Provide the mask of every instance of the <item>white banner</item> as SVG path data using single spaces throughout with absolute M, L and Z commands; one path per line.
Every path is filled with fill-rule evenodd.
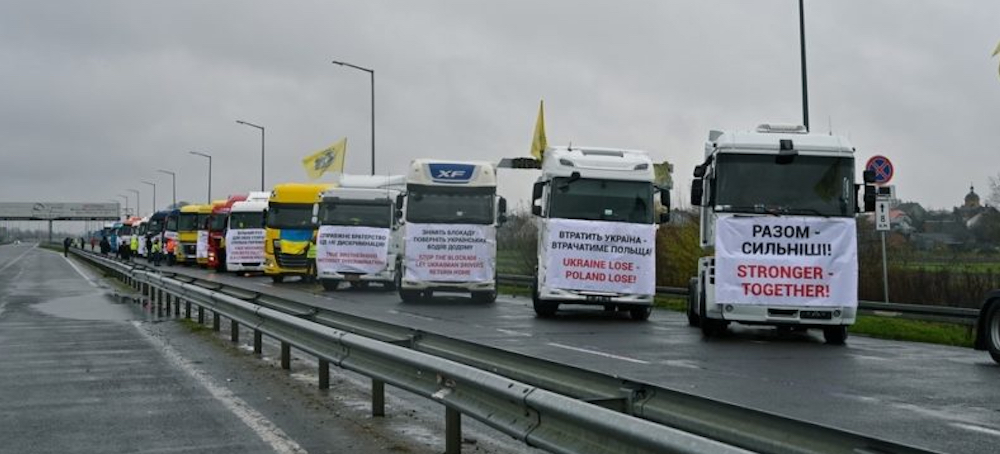
M 715 297 L 717 302 L 727 304 L 756 304 L 802 306 L 857 306 L 857 290 L 858 276 L 856 227 L 854 218 L 774 217 L 755 217 L 720 217 L 716 224 L 716 258 Z
M 316 265 L 319 273 L 327 272 L 373 274 L 383 271 L 388 266 L 387 259 L 391 230 L 386 228 L 351 226 L 340 226 L 324 225 L 319 227 L 317 238 Z
M 195 259 L 208 259 L 208 250 L 209 232 L 206 230 L 198 230 L 197 233 L 196 250 Z
M 145 236 L 140 236 L 139 239 L 138 244 L 138 248 L 137 253 L 141 256 L 146 256 L 147 254 Z
M 544 220 L 546 231 L 543 254 L 545 262 L 545 286 L 554 288 L 576 290 L 651 295 L 655 293 L 655 225 L 643 224 L 560 219 Z
M 496 255 L 495 227 L 491 225 L 457 224 L 420 224 L 408 223 L 406 227 L 405 242 L 405 279 L 427 281 L 486 282 L 493 281 Z
M 264 259 L 265 237 L 265 229 L 229 229 L 226 234 L 225 240 L 226 262 L 236 264 L 256 263 L 258 264 L 263 263 Z

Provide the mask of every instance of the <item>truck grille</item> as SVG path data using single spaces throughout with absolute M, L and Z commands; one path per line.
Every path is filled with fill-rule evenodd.
M 308 268 L 308 256 L 305 254 L 294 254 L 278 253 L 276 257 L 278 265 L 282 268 Z

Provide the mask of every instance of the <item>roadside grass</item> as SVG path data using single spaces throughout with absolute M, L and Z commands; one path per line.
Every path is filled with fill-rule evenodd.
M 972 348 L 974 340 L 973 330 L 969 327 L 963 325 L 864 315 L 860 315 L 855 324 L 849 328 L 849 333 L 883 339 L 928 343 Z M 687 298 L 680 296 L 655 296 L 655 307 L 682 313 L 686 313 Z M 530 296 L 530 290 L 525 287 L 502 285 L 498 288 L 500 293 L 522 296 Z
M 903 262 L 889 263 L 889 267 L 905 270 L 916 271 L 921 270 L 930 272 L 939 271 L 949 271 L 959 273 L 986 274 L 995 274 L 1000 273 L 1000 266 L 995 262 L 959 262 L 953 263 L 931 262 Z
M 196 319 L 192 319 L 180 318 L 179 321 L 181 325 L 190 331 L 197 333 L 201 333 L 211 331 L 211 327 L 203 324 L 198 323 Z

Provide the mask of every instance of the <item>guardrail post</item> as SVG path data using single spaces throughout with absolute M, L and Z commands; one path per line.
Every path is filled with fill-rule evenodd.
M 372 417 L 385 417 L 385 403 L 384 382 L 376 379 L 372 379 Z
M 262 331 L 255 329 L 253 333 L 254 334 L 253 347 L 254 354 L 258 356 L 262 354 Z
M 446 413 L 445 418 L 446 430 L 445 439 L 446 445 L 445 454 L 460 454 L 461 450 L 461 413 L 457 410 L 446 406 Z
M 238 343 L 240 335 L 239 324 L 236 320 L 230 319 L 230 332 L 231 342 Z
M 174 308 L 174 315 L 177 317 L 181 316 L 180 315 L 180 301 L 177 297 L 168 294 L 168 301 L 172 301 Z
M 221 317 L 219 313 L 214 311 L 212 312 L 213 320 L 213 331 L 219 332 L 221 329 Z
M 281 342 L 281 368 L 286 370 L 290 370 L 290 352 L 291 348 L 290 344 L 285 342 Z
M 191 305 L 190 301 L 184 301 L 185 305 L 185 318 L 189 320 L 191 319 Z
M 197 319 L 199 324 L 204 324 L 205 320 L 204 307 L 200 306 L 198 308 L 198 317 Z
M 330 370 L 328 361 L 323 359 L 318 359 L 318 365 L 319 379 L 318 388 L 324 390 L 329 389 L 329 376 Z

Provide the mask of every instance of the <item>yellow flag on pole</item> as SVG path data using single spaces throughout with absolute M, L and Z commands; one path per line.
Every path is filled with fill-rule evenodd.
M 538 115 L 536 122 L 531 149 L 531 155 L 540 162 L 543 160 L 544 151 L 547 147 L 547 141 L 545 131 L 543 106 L 544 108 L 544 101 L 541 99 Z
M 329 147 L 319 151 L 303 159 L 302 163 L 309 178 L 315 180 L 319 178 L 327 171 L 343 173 L 346 150 L 346 137 L 341 139 Z
M 992 54 L 992 56 L 998 56 L 996 55 L 1000 54 L 1000 44 L 999 42 L 997 46 L 995 49 Z M 998 70 L 1000 70 L 999 68 Z

